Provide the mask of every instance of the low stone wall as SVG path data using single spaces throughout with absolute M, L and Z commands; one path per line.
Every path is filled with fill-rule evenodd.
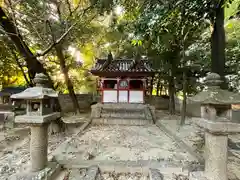
M 13 108 L 11 104 L 0 104 L 0 111 L 11 111 Z
M 76 95 L 80 106 L 81 111 L 86 112 L 86 111 L 90 111 L 91 107 L 92 104 L 100 101 L 100 97 L 90 93 L 88 94 L 78 94 Z M 156 110 L 167 110 L 169 107 L 169 100 L 168 98 L 164 98 L 160 96 L 148 96 L 146 97 L 145 98 L 145 102 L 155 107 Z M 73 105 L 70 96 L 67 94 L 60 94 L 59 97 L 59 101 L 63 112 L 73 112 Z M 192 102 L 188 100 L 187 103 L 187 115 L 189 116 L 200 117 L 201 113 L 200 112 L 200 104 L 198 103 Z M 175 99 L 175 103 L 176 111 L 179 112 L 181 111 L 182 101 L 176 97 Z
M 187 100 L 186 115 L 189 116 L 196 117 L 200 117 L 201 115 L 201 107 L 200 103 L 191 101 L 189 100 Z M 180 113 L 181 112 L 182 104 L 182 100 L 177 98 L 175 98 L 175 105 L 176 111 Z
M 92 94 L 76 94 L 81 111 L 90 111 L 91 104 L 95 101 L 94 95 Z M 73 112 L 74 107 L 71 99 L 69 95 L 70 94 L 59 94 L 59 102 L 63 113 L 64 112 Z
M 90 108 L 93 103 L 98 102 L 100 101 L 100 97 L 97 96 L 93 94 L 78 94 L 76 95 L 80 106 L 81 111 L 90 111 Z M 145 100 L 147 104 L 149 104 L 155 106 L 156 109 L 161 109 L 163 110 L 168 109 L 169 101 L 168 99 L 160 97 L 154 96 L 147 96 Z M 72 112 L 73 110 L 73 104 L 69 94 L 60 94 L 59 96 L 59 100 L 61 108 L 63 112 Z
M 160 110 L 167 110 L 169 107 L 169 99 L 158 96 L 147 96 L 145 99 L 145 101 L 146 103 L 151 105 L 155 107 L 155 109 Z

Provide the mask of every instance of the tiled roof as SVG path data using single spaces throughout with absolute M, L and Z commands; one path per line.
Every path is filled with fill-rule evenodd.
M 107 72 L 154 72 L 154 68 L 153 70 L 150 63 L 148 60 L 142 60 L 136 61 L 132 59 L 117 59 L 110 61 L 109 61 L 106 59 L 97 59 L 97 60 L 94 67 L 93 66 L 92 71 Z

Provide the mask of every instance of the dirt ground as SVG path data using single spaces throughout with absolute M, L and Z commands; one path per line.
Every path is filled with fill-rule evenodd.
M 192 161 L 196 160 L 190 154 L 179 148 L 175 142 L 170 139 L 167 135 L 154 125 L 150 125 L 148 126 L 90 126 L 82 136 L 76 137 L 70 142 L 69 146 L 61 147 L 60 144 L 73 135 L 70 133 L 61 133 L 49 136 L 49 158 L 53 153 L 60 154 L 64 154 L 72 158 L 80 158 L 84 160 L 137 160 L 147 160 L 152 159 L 157 160 Z M 7 180 L 9 176 L 17 172 L 23 172 L 29 167 L 30 163 L 29 161 L 30 157 L 29 151 L 30 131 L 27 127 L 23 128 L 17 128 L 7 131 L 0 128 L 0 180 Z M 197 133 L 199 130 L 194 124 L 190 118 L 187 119 L 186 124 L 178 131 L 179 116 L 169 116 L 165 111 L 159 111 L 158 114 L 159 119 L 164 126 L 173 132 L 187 144 L 191 146 L 201 153 L 199 146 L 201 139 Z M 232 180 L 240 179 L 240 173 L 239 169 L 240 161 L 240 150 L 236 148 L 229 148 L 229 160 L 228 164 L 229 176 Z M 239 147 L 240 143 L 240 135 L 233 136 L 230 136 L 230 140 Z M 106 173 L 102 178 L 103 180 L 107 179 L 111 179 L 111 177 L 105 178 L 111 175 Z M 140 180 L 149 179 L 146 177 L 141 177 Z M 131 174 L 125 176 L 130 178 Z
M 56 151 L 56 156 L 60 156 L 64 154 L 66 159 L 72 158 L 76 158 L 84 160 L 122 160 L 126 161 L 128 160 L 132 161 L 143 160 L 164 160 L 184 162 L 185 161 L 193 161 L 196 159 L 177 146 L 176 142 L 172 141 L 167 135 L 154 125 L 144 126 L 123 126 L 113 125 L 111 126 L 92 126 L 86 130 L 84 134 L 73 139 L 68 143 L 61 147 Z

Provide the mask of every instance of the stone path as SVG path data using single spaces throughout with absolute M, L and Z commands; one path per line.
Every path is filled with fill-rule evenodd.
M 187 152 L 178 147 L 178 145 L 172 140 L 163 132 L 158 128 L 154 125 L 144 126 L 121 126 L 113 125 L 111 126 L 92 126 L 86 130 L 86 132 L 82 135 L 74 138 L 70 141 L 66 143 L 61 145 L 53 154 L 57 160 L 71 159 L 88 160 L 121 160 L 125 161 L 150 160 L 160 160 L 179 161 L 184 162 L 189 161 L 193 161 L 197 160 Z

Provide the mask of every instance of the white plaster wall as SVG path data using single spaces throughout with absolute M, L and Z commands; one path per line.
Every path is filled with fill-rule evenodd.
M 104 90 L 103 93 L 103 102 L 107 102 L 106 103 L 108 102 L 112 102 L 116 103 L 117 101 L 117 91 L 115 90 Z
M 122 90 L 120 90 L 119 93 L 119 102 L 128 102 L 128 91 Z
M 130 95 L 129 93 L 129 102 L 132 103 L 143 103 L 144 99 L 143 101 L 143 91 L 129 91 Z

